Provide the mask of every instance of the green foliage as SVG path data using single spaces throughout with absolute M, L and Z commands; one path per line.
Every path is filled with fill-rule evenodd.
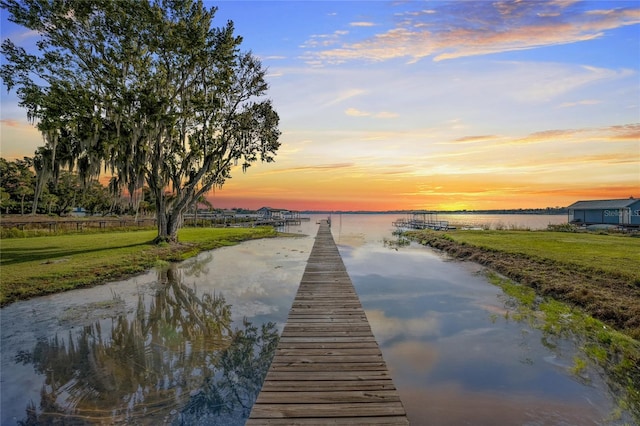
M 2 207 L 3 213 L 7 214 L 12 213 L 24 214 L 29 211 L 28 206 L 33 198 L 34 190 L 35 175 L 31 169 L 32 161 L 28 156 L 23 159 L 10 162 L 0 157 L 0 183 Z
M 216 8 L 208 10 L 200 1 L 129 0 L 111 1 L 52 2 L 48 0 L 24 2 L 3 0 L 10 20 L 40 34 L 37 54 L 31 55 L 8 39 L 1 44 L 6 63 L 0 67 L 0 74 L 8 90 L 16 88 L 21 103 L 44 137 L 47 144 L 38 151 L 37 167 L 39 179 L 57 178 L 62 170 L 77 170 L 84 185 L 105 169 L 114 175 L 110 186 L 114 194 L 126 188 L 131 198 L 146 181 L 153 196 L 159 224 L 157 241 L 176 240 L 181 215 L 214 186 L 221 186 L 230 177 L 232 166 L 240 164 L 244 172 L 254 161 L 272 162 L 279 145 L 278 116 L 266 96 L 265 70 L 254 56 L 240 51 L 241 37 L 235 36 L 233 22 L 217 29 L 213 24 Z
M 577 356 L 575 357 L 574 358 L 574 365 L 572 369 L 573 374 L 577 376 L 581 376 L 586 368 L 587 368 L 587 362 L 583 359 Z
M 15 227 L 11 228 L 6 228 L 2 227 L 4 228 L 0 228 L 0 238 L 4 239 L 9 238 L 24 238 L 26 235 L 25 231 L 19 229 Z
M 500 286 L 507 295 L 515 298 L 523 305 L 530 308 L 534 308 L 536 299 L 536 293 L 532 288 L 520 285 L 504 279 L 500 278 L 495 275 L 491 275 L 490 280 L 495 284 Z
M 563 223 L 565 224 L 550 224 L 546 227 L 548 231 L 557 232 L 566 232 L 575 233 L 579 231 L 579 229 L 576 225 L 568 223 Z
M 33 172 L 33 168 L 38 169 L 36 165 L 41 159 L 25 157 L 24 160 L 17 160 L 10 162 L 0 157 L 0 206 L 2 214 L 10 214 L 43 213 L 60 216 L 66 214 L 74 206 L 83 206 L 89 214 L 108 214 L 118 204 L 114 194 L 110 191 L 97 180 L 90 180 L 83 183 L 77 173 L 73 173 L 66 171 L 59 171 L 57 175 L 41 185 L 38 176 Z M 39 199 L 35 200 L 36 194 Z

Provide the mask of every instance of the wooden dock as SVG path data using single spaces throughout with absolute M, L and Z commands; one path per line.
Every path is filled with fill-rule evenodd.
M 320 225 L 315 242 L 274 358 L 258 398 L 252 409 L 247 425 L 303 425 L 316 424 L 409 425 L 406 414 L 360 302 L 334 241 L 328 224 L 324 220 Z

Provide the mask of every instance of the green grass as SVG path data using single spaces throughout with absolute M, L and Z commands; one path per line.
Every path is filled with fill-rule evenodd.
M 150 242 L 156 237 L 156 231 L 140 231 L 66 235 L 26 238 L 13 238 L 0 240 L 0 306 L 14 301 L 100 283 L 141 272 L 155 265 L 164 262 L 182 260 L 195 255 L 199 252 L 233 244 L 243 240 L 276 236 L 276 232 L 271 228 L 185 228 L 179 232 L 179 245 L 155 245 Z
M 640 284 L 640 238 L 632 238 L 622 235 L 605 235 L 585 233 L 575 233 L 536 231 L 462 231 L 445 234 L 455 242 L 477 246 L 485 249 L 529 256 L 540 259 L 548 259 L 563 263 L 572 264 L 583 268 L 600 270 L 615 274 L 624 274 Z

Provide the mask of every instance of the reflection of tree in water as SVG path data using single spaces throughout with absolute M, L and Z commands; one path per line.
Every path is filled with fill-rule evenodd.
M 212 424 L 217 416 L 242 424 L 248 415 L 262 384 L 277 345 L 278 337 L 274 324 L 268 322 L 259 329 L 245 319 L 242 329 L 231 330 L 231 310 L 221 295 L 197 297 L 195 291 L 182 284 L 176 270 L 172 268 L 159 273 L 160 288 L 148 308 L 141 295 L 133 318 L 122 316 L 114 318 L 110 337 L 104 336 L 100 322 L 84 328 L 75 341 L 70 334 L 66 342 L 57 336 L 47 341 L 39 341 L 31 354 L 21 354 L 19 359 L 24 362 L 31 362 L 39 373 L 46 375 L 38 410 L 32 401 L 27 407 L 27 417 L 21 424 L 27 425 L 38 424 L 132 423 L 151 424 L 174 422 L 191 423 L 198 418 L 209 418 Z

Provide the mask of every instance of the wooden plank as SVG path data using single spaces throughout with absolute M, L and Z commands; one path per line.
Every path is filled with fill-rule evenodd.
M 362 332 L 367 333 L 371 333 L 371 329 L 368 324 L 362 325 L 362 323 L 349 324 L 333 323 L 328 324 L 308 323 L 292 324 L 290 323 L 285 327 L 284 332 L 295 333 L 307 333 L 313 335 L 318 335 L 315 333 L 343 333 L 341 332 L 350 333 L 348 332 L 357 333 Z
M 370 348 L 363 348 L 359 347 L 357 348 L 346 348 L 342 349 L 336 348 L 307 348 L 303 349 L 295 348 L 291 349 L 285 348 L 278 348 L 276 353 L 280 358 L 289 356 L 301 358 L 301 357 L 318 356 L 330 356 L 334 357 L 347 356 L 374 355 L 381 358 L 380 350 L 376 347 Z
M 296 296 L 293 302 L 273 360 L 258 398 L 252 409 L 247 425 L 296 424 L 321 424 L 408 425 L 406 414 L 365 314 L 326 222 L 321 224 Z
M 280 340 L 281 342 L 292 343 L 335 343 L 358 342 L 371 342 L 376 343 L 376 342 L 373 336 L 283 336 Z
M 376 348 L 378 351 L 378 344 L 374 340 L 366 342 L 354 342 L 350 341 L 346 342 L 325 342 L 321 343 L 315 342 L 283 342 L 281 339 L 278 345 L 278 349 L 338 349 L 361 348 Z
M 304 351 L 299 350 L 294 352 L 277 352 L 278 357 L 277 362 L 282 364 L 303 363 L 379 363 L 382 359 L 381 352 L 374 353 L 375 350 L 371 350 L 369 354 L 359 353 L 359 351 L 353 350 L 348 354 L 340 354 L 334 351 L 325 351 L 324 353 L 316 354 L 308 350 Z
M 307 425 L 325 425 L 329 426 L 338 425 L 350 425 L 357 424 L 366 425 L 385 426 L 408 425 L 409 423 L 406 416 L 388 416 L 386 417 L 359 417 L 356 422 L 351 418 L 297 418 L 293 423 L 291 419 L 278 419 L 274 418 L 264 419 L 251 419 L 249 424 L 255 426 L 285 426 L 298 425 L 302 426 Z
M 281 391 L 288 391 L 292 392 L 299 391 L 341 391 L 358 390 L 362 391 L 373 390 L 394 390 L 396 389 L 391 379 L 372 380 L 362 381 L 331 380 L 319 381 L 299 381 L 273 380 L 265 382 L 262 388 L 262 392 Z
M 361 417 L 392 416 L 407 415 L 400 401 L 391 401 L 379 403 L 357 403 L 347 402 L 327 404 L 316 403 L 308 404 L 304 403 L 262 404 L 258 403 L 253 406 L 252 415 L 258 418 L 297 418 L 320 417 L 326 418 L 337 417 Z
M 303 362 L 291 363 L 272 363 L 270 370 L 276 373 L 279 372 L 296 372 L 300 371 L 305 372 L 330 372 L 335 375 L 332 378 L 337 379 L 342 373 L 353 371 L 359 372 L 372 371 L 386 371 L 387 369 L 385 362 L 375 363 L 358 363 L 354 362 L 342 363 L 313 363 L 301 361 Z
M 290 315 L 287 321 L 294 321 L 301 324 L 312 323 L 325 324 L 329 323 L 346 324 L 350 324 L 352 323 L 357 324 L 366 319 L 366 317 L 349 315 L 344 315 L 340 316 L 336 315 Z
M 260 403 L 273 403 L 278 404 L 287 403 L 294 399 L 298 403 L 339 403 L 347 400 L 353 403 L 358 402 L 384 402 L 386 401 L 399 402 L 400 400 L 395 390 L 359 390 L 337 391 L 297 391 L 293 392 L 261 392 L 257 402 Z

